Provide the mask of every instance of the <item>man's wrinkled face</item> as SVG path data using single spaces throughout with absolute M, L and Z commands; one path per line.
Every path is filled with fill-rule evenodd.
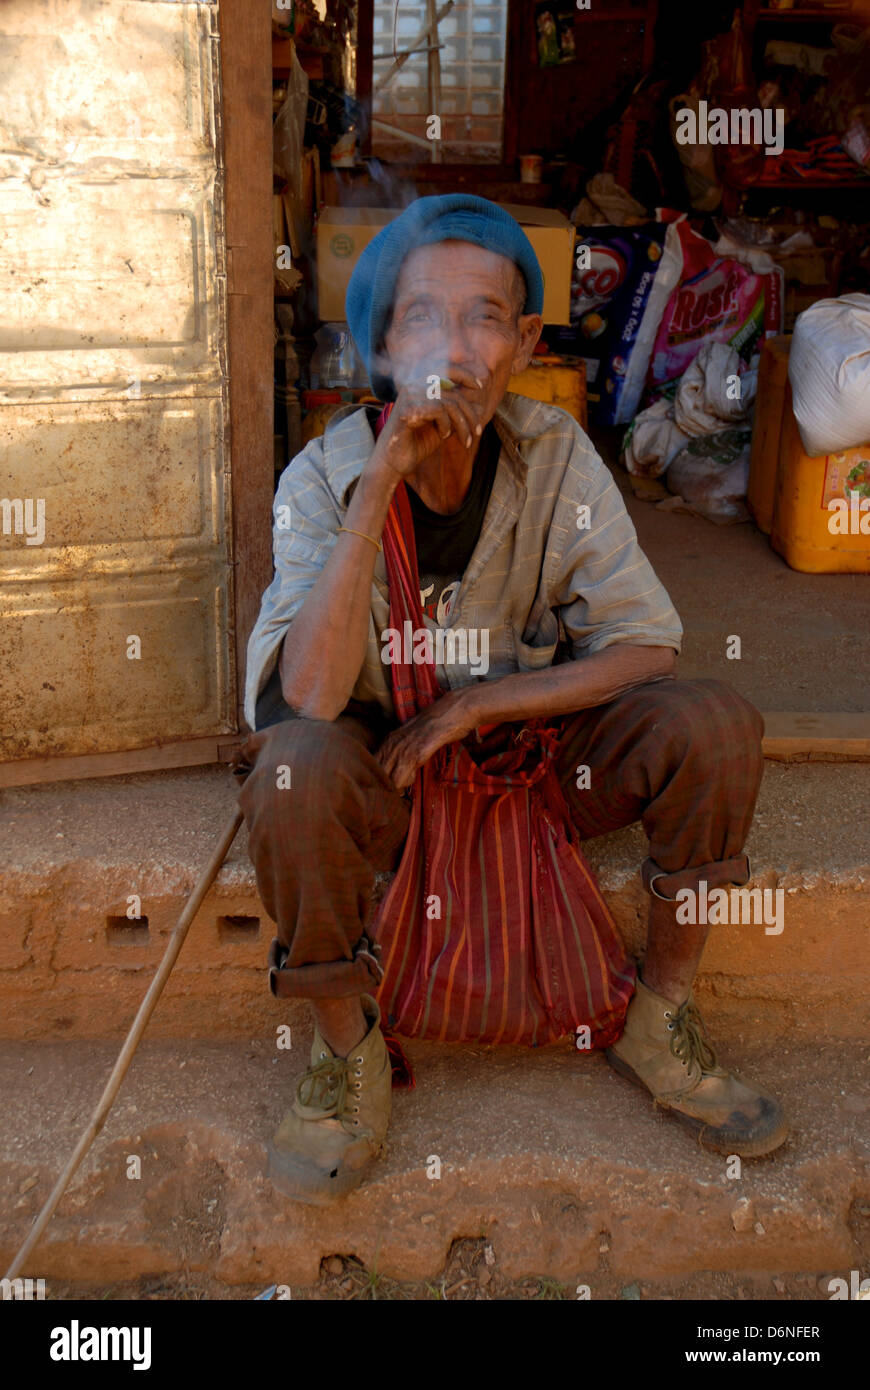
M 511 375 L 526 368 L 542 327 L 541 315 L 523 315 L 522 308 L 527 294 L 525 278 L 510 258 L 468 242 L 450 240 L 416 248 L 403 261 L 397 282 L 390 323 L 384 335 L 386 365 L 398 391 L 406 382 L 425 382 L 428 375 L 450 378 L 454 368 L 463 368 L 484 383 L 482 389 L 463 387 L 463 392 L 480 404 L 483 422 L 491 419 L 507 388 Z

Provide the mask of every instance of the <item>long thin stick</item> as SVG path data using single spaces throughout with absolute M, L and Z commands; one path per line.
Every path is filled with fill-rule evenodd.
M 391 66 L 372 86 L 375 93 L 379 92 L 405 64 L 413 52 L 417 51 L 418 47 L 425 43 L 438 44 L 437 25 L 445 19 L 454 7 L 455 0 L 448 0 L 445 4 L 441 6 L 436 15 L 436 30 L 432 34 L 428 23 L 423 27 L 411 42 L 407 50 L 400 53 Z
M 432 142 L 426 138 L 375 118 L 372 121 L 373 128 L 380 129 L 390 133 L 399 135 L 404 139 L 411 143 L 425 148 L 429 151 Z
M 103 1126 L 139 1043 L 185 940 L 189 927 L 224 860 L 243 820 L 243 814 L 239 809 L 227 824 L 208 864 L 204 869 L 173 930 L 161 963 L 141 1004 L 98 1104 L 88 1125 L 23 1244 L 15 1256 L 4 1278 L 13 1279 L 40 1239 L 73 1176 L 96 1136 Z
M 436 115 L 440 121 L 442 92 L 441 81 L 440 54 L 438 48 L 439 33 L 436 9 L 436 0 L 427 0 L 427 19 L 432 37 L 432 46 L 429 50 L 427 60 L 429 95 L 429 113 Z M 432 141 L 431 158 L 433 163 L 442 163 L 440 131 L 438 139 Z

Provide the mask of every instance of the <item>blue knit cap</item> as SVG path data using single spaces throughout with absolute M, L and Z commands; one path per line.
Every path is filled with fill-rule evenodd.
M 375 349 L 387 323 L 401 264 L 409 252 L 419 246 L 454 239 L 467 241 L 503 255 L 516 262 L 525 277 L 527 292 L 523 313 L 542 313 L 543 304 L 543 278 L 533 247 L 516 220 L 507 211 L 491 201 L 468 193 L 419 197 L 388 225 L 364 248 L 353 271 L 346 294 L 346 314 L 351 333 L 370 376 L 374 393 L 382 400 L 396 400 L 396 391 L 392 380 L 374 368 Z

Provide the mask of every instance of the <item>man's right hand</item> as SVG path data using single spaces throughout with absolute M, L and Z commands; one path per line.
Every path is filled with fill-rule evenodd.
M 384 465 L 402 479 L 413 473 L 438 450 L 452 432 L 463 447 L 470 448 L 475 436 L 482 433 L 481 406 L 461 390 L 442 389 L 441 396 L 431 400 L 427 394 L 428 385 L 426 380 L 403 385 L 368 465 L 374 469 Z M 457 387 L 466 387 L 475 394 L 483 391 L 474 375 L 463 369 L 451 368 L 451 379 Z
M 391 415 L 361 473 L 343 521 L 343 528 L 283 643 L 280 670 L 284 700 L 303 717 L 336 720 L 351 697 L 365 659 L 370 623 L 371 584 L 377 553 L 391 499 L 399 483 L 439 451 L 445 439 L 454 434 L 463 451 L 481 426 L 483 391 L 470 371 L 451 368 L 451 380 L 467 390 L 443 391 L 441 399 L 428 400 L 424 382 L 402 385 Z

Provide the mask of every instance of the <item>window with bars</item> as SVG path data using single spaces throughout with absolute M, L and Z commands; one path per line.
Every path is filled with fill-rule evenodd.
M 425 161 L 427 148 L 434 159 L 446 162 L 499 162 L 502 158 L 505 62 L 508 0 L 456 0 L 445 16 L 443 0 L 374 0 L 373 27 L 373 99 L 372 154 L 388 161 Z M 437 22 L 437 63 L 431 64 L 426 31 L 434 15 L 444 15 Z M 430 118 L 439 117 L 441 138 L 433 152 L 432 134 L 438 128 Z M 418 50 L 396 67 L 396 57 L 411 48 Z

